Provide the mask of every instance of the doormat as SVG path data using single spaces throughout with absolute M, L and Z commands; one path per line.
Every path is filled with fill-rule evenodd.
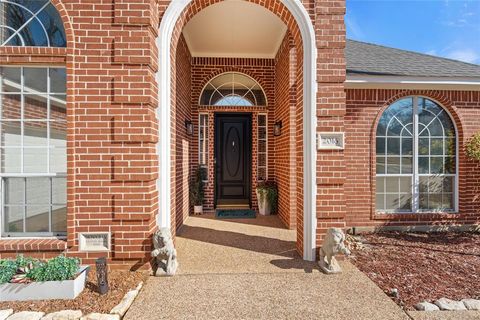
M 216 210 L 215 217 L 221 219 L 241 219 L 252 218 L 256 218 L 256 215 L 255 210 L 247 209 L 233 209 L 225 210 L 221 209 L 223 210 Z

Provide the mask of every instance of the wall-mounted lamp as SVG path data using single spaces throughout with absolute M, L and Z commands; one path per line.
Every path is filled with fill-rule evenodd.
M 277 123 L 276 121 L 274 125 L 273 132 L 274 136 L 280 136 L 282 131 L 281 128 L 282 130 L 282 121 L 277 121 Z
M 185 120 L 185 126 L 187 135 L 192 136 L 193 136 L 194 132 L 194 128 L 193 124 L 191 120 Z

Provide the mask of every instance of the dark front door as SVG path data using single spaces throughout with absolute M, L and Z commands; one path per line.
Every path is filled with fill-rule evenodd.
M 251 158 L 251 114 L 216 114 L 215 121 L 215 137 L 216 181 L 215 196 L 217 205 L 224 204 L 250 204 Z

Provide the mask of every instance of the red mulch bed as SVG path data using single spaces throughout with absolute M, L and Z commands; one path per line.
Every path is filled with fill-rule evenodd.
M 464 298 L 480 298 L 480 234 L 447 232 L 441 233 L 413 233 L 383 232 L 379 233 L 361 235 L 362 241 L 367 247 L 362 250 L 354 250 L 351 261 L 386 293 L 390 295 L 391 289 L 396 288 L 399 294 L 397 298 L 392 297 L 398 304 L 409 310 L 413 310 L 415 304 L 424 301 L 431 301 L 444 297 L 456 300 L 460 300 Z
M 66 309 L 77 310 L 82 310 L 83 314 L 87 314 L 92 312 L 109 313 L 113 307 L 119 303 L 123 297 L 128 291 L 136 288 L 141 281 L 145 282 L 148 276 L 147 272 L 137 272 L 113 270 L 108 273 L 109 291 L 106 295 L 98 295 L 97 291 L 95 270 L 91 269 L 89 273 L 87 282 L 84 290 L 75 300 L 44 300 L 34 301 L 12 302 L 0 302 L 0 310 L 5 309 L 13 308 L 15 312 L 24 311 L 40 311 L 49 313 Z

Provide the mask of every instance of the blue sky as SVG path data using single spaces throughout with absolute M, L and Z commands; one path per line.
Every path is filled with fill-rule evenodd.
M 480 64 L 480 0 L 347 0 L 347 14 L 345 20 L 347 28 L 347 38 L 362 41 L 455 59 L 473 63 Z

